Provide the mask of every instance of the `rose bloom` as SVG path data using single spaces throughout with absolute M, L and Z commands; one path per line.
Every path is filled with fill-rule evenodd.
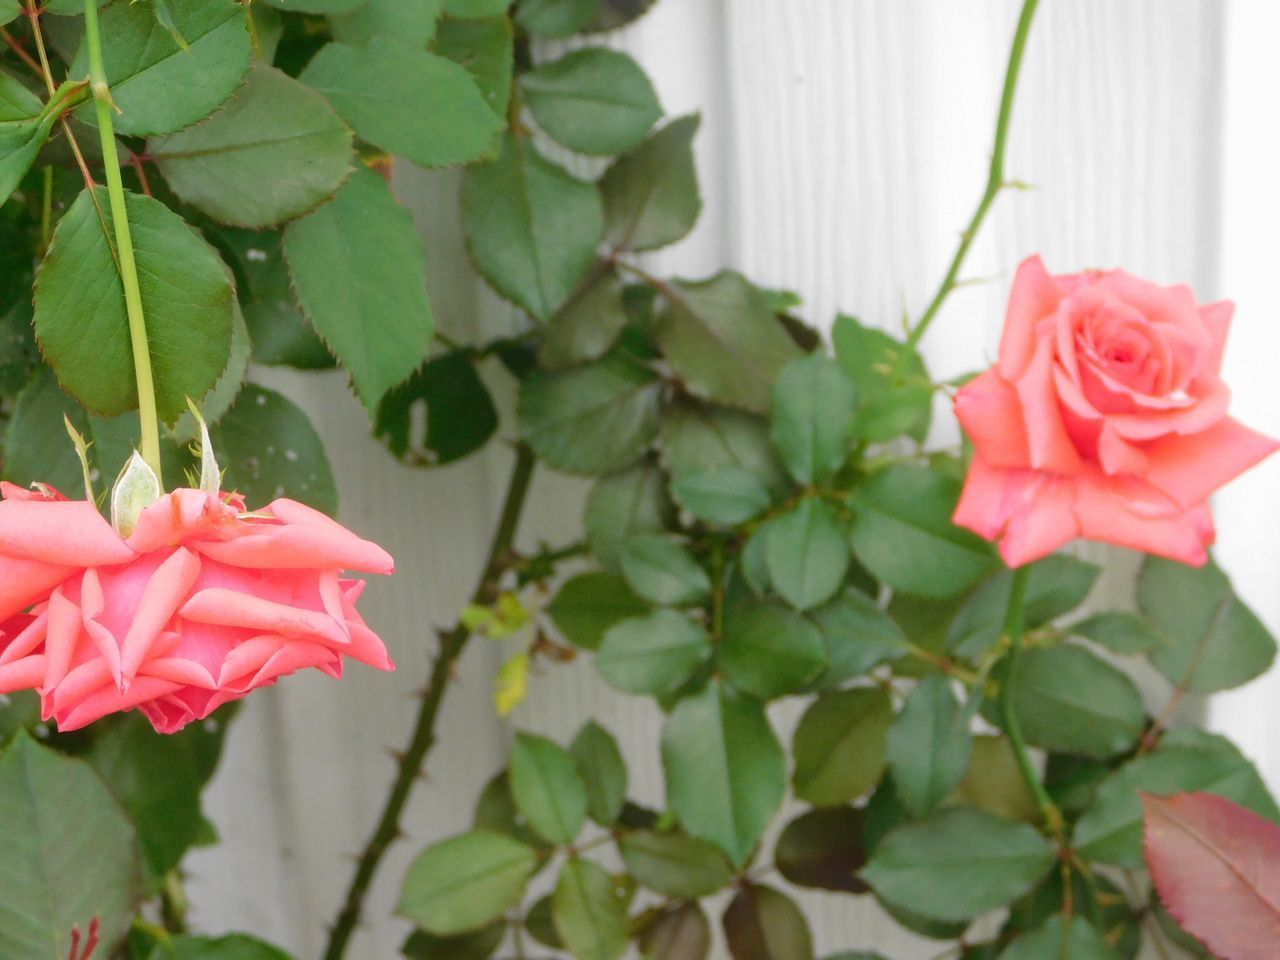
M 954 522 L 996 542 L 1009 567 L 1024 566 L 1078 537 L 1111 543 L 1197 565 L 1204 564 L 1215 533 L 1207 502 L 1211 493 L 1277 449 L 1278 443 L 1228 417 L 1229 390 L 1219 375 L 1233 305 L 1226 301 L 1200 306 L 1187 286 L 1163 287 L 1118 270 L 1051 276 L 1037 256 L 1022 262 L 1014 280 L 997 365 L 965 386 L 955 398 L 955 412 L 975 451 Z
M 32 687 L 40 692 L 45 719 L 56 719 L 62 731 L 76 730 L 109 713 L 138 708 L 160 733 L 175 732 L 227 702 L 306 666 L 339 676 L 346 656 L 387 671 L 393 668 L 382 642 L 365 624 L 354 606 L 365 584 L 340 577 L 343 570 L 390 574 L 394 563 L 386 552 L 313 509 L 283 498 L 256 514 L 246 514 L 241 500 L 192 489 L 178 489 L 144 508 L 130 537 L 122 540 L 86 501 L 65 501 L 55 492 L 33 496 L 6 484 L 0 510 L 0 564 L 15 562 L 23 544 L 33 544 L 26 552 L 64 573 L 37 568 L 26 591 L 9 585 L 0 632 L 0 693 Z M 99 552 L 84 554 L 78 570 L 60 567 L 88 544 Z M 45 594 L 28 612 L 17 612 L 34 598 L 39 585 Z

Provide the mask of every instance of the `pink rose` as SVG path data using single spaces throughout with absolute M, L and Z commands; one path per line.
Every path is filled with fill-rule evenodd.
M 394 563 L 386 552 L 309 507 L 282 498 L 257 514 L 245 514 L 241 500 L 184 488 L 164 496 L 144 510 L 127 542 L 107 528 L 125 554 L 122 561 L 89 565 L 52 589 L 42 603 L 0 625 L 0 693 L 31 686 L 41 693 L 44 717 L 57 719 L 60 730 L 75 730 L 109 713 L 139 708 L 159 732 L 174 732 L 227 702 L 300 669 L 312 666 L 338 677 L 346 656 L 387 671 L 393 668 L 383 645 L 354 607 L 365 584 L 339 576 L 344 569 L 390 574 Z M 56 518 L 44 520 L 55 531 Z
M 1028 564 L 1078 537 L 1121 545 L 1196 565 L 1204 564 L 1215 532 L 1206 500 L 1212 492 L 1276 450 L 1280 444 L 1227 416 L 1229 391 L 1219 374 L 1233 305 L 1229 301 L 1199 306 L 1186 286 L 1163 287 L 1118 271 L 1049 276 L 1038 256 L 1023 261 L 1014 280 L 997 365 L 964 387 L 955 398 L 955 413 L 976 449 L 954 522 L 998 543 L 1009 567 Z

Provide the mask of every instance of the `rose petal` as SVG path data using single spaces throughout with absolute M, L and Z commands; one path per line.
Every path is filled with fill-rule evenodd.
M 956 416 L 980 456 L 991 465 L 1004 467 L 1026 467 L 1031 463 L 1021 407 L 1017 391 L 993 369 L 966 384 L 956 395 L 954 405 Z
M 1171 513 L 1165 516 L 1143 516 L 1134 512 L 1133 505 L 1140 500 L 1132 491 L 1098 478 L 1081 478 L 1077 484 L 1075 511 L 1084 537 L 1170 558 L 1194 566 L 1202 566 L 1207 560 L 1206 546 L 1213 542 L 1212 525 L 1205 529 L 1206 512 L 1203 508 Z
M 138 677 L 127 692 L 121 693 L 113 686 L 106 686 L 70 707 L 64 712 L 60 711 L 55 716 L 60 732 L 70 732 L 82 728 L 108 714 L 127 711 L 147 701 L 153 700 L 179 689 L 180 685 L 149 677 Z
M 196 538 L 222 539 L 235 536 L 244 525 L 238 520 L 239 511 L 224 502 L 216 495 L 203 490 L 181 488 L 163 496 L 142 511 L 128 542 L 135 551 L 142 553 L 179 545 Z
M 188 549 L 178 548 L 151 575 L 135 610 L 122 645 L 121 670 L 125 687 L 137 675 L 139 668 L 155 641 L 186 599 L 201 569 L 200 559 Z
M 6 619 L 47 598 L 50 592 L 77 572 L 75 567 L 48 564 L 37 560 L 15 558 L 0 554 L 0 619 Z
M 44 642 L 47 629 L 48 615 L 46 610 L 32 616 L 15 616 L 5 623 L 7 630 L 16 630 L 0 651 L 0 667 L 26 657 L 35 651 Z
M 107 566 L 126 562 L 134 556 L 133 550 L 120 538 L 92 504 L 86 501 L 6 500 L 0 501 L 0 552 L 12 557 L 33 559 L 62 566 L 81 567 Z
M 1098 439 L 1098 460 L 1104 472 L 1110 475 L 1121 474 L 1141 474 L 1148 468 L 1149 460 L 1145 453 L 1122 438 L 1109 421 L 1103 423 Z
M 42 681 L 46 669 L 45 656 L 35 655 L 0 665 L 0 694 L 9 694 L 18 691 L 36 688 Z
M 1072 443 L 1059 408 L 1053 378 L 1053 346 L 1051 338 L 1038 341 L 1030 363 L 1016 385 L 1017 393 L 1021 401 L 1030 456 L 1030 467 L 1055 474 L 1072 474 L 1080 472 L 1083 468 L 1080 456 Z
M 343 628 L 325 613 L 292 606 L 222 588 L 211 588 L 199 591 L 184 604 L 180 612 L 183 617 L 197 622 L 269 631 L 290 639 L 312 639 L 335 646 L 345 646 L 350 642 Z
M 1145 479 L 1172 497 L 1184 509 L 1206 500 L 1211 493 L 1280 448 L 1280 443 L 1245 426 L 1232 418 L 1226 418 L 1207 430 L 1190 436 L 1171 435 L 1151 442 L 1146 448 L 1151 465 Z
M 1039 256 L 1035 255 L 1027 258 L 1019 265 L 1011 289 L 1005 324 L 999 349 L 998 369 L 1002 377 L 1011 382 L 1020 378 L 1031 360 L 1035 347 L 1035 328 L 1041 319 L 1053 313 L 1063 295 L 1054 278 L 1049 274 Z
M 1235 307 L 1234 302 L 1226 300 L 1203 305 L 1199 309 L 1200 315 L 1209 336 L 1209 345 L 1201 361 L 1201 372 L 1215 376 L 1220 373 L 1228 334 Z

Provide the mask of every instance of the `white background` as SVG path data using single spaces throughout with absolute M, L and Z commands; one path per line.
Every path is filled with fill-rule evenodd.
M 1016 0 L 660 0 L 651 16 L 606 41 L 633 53 L 653 76 L 669 114 L 700 110 L 699 159 L 706 210 L 692 238 L 653 257 L 653 268 L 695 278 L 734 265 L 760 283 L 801 292 L 806 318 L 825 330 L 839 310 L 891 329 L 921 312 L 939 281 L 984 182 L 1001 79 L 1018 7 Z M 1280 4 L 1263 0 L 1044 0 L 1032 32 L 1013 123 L 1007 172 L 1033 189 L 1001 195 L 963 273 L 979 282 L 955 292 L 925 343 L 931 371 L 941 378 L 985 365 L 994 352 L 1012 268 L 1025 255 L 1041 251 L 1054 272 L 1118 265 L 1163 282 L 1189 282 L 1204 301 L 1229 296 L 1240 304 L 1227 360 L 1238 412 L 1251 424 L 1280 434 L 1280 235 L 1280 120 Z M 386 751 L 404 744 L 435 647 L 434 628 L 450 625 L 473 586 L 511 459 L 501 444 L 463 465 L 430 474 L 399 468 L 368 438 L 366 418 L 339 378 L 258 373 L 306 406 L 321 426 L 341 489 L 343 521 L 394 552 L 400 572 L 367 592 L 366 616 L 384 635 L 400 667 L 391 677 L 356 667 L 342 683 L 301 676 L 248 700 L 208 800 L 224 844 L 190 859 L 193 920 L 200 929 L 249 929 L 307 958 L 318 956 L 358 852 L 374 823 L 394 769 Z M 408 927 L 390 918 L 404 869 L 423 844 L 466 828 L 479 787 L 503 762 L 513 726 L 567 738 L 591 715 L 612 728 L 629 756 L 635 799 L 661 804 L 657 714 L 646 702 L 603 690 L 586 662 L 540 675 L 510 724 L 493 716 L 489 680 L 507 650 L 479 640 L 469 649 L 444 710 L 441 741 L 404 820 L 408 837 L 387 856 L 350 958 L 393 958 Z M 442 328 L 455 335 L 501 332 L 511 321 L 509 311 L 473 281 L 461 246 L 456 175 L 402 169 L 395 186 L 429 240 L 433 303 Z M 1280 626 L 1279 457 L 1220 498 L 1220 557 L 1272 629 Z M 931 957 L 941 947 L 902 935 L 863 901 L 818 895 L 806 898 L 819 952 L 874 947 L 899 960 Z M 1280 683 L 1271 678 L 1211 703 L 1210 714 L 1280 784 L 1280 747 L 1271 700 Z M 520 536 L 524 546 L 577 539 L 584 483 L 540 473 Z M 1110 592 L 1125 593 L 1131 564 L 1102 550 L 1089 552 L 1112 560 Z

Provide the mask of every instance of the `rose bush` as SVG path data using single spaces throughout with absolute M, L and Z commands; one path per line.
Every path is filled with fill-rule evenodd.
M 1031 257 L 1017 269 L 996 366 L 966 385 L 955 398 L 955 413 L 976 449 L 954 522 L 999 543 L 1004 560 L 1014 568 L 1045 556 L 1077 537 L 1113 543 L 1197 565 L 1204 563 L 1215 533 L 1207 502 L 1211 493 L 1277 449 L 1277 441 L 1249 429 L 1228 415 L 1230 391 L 1219 375 L 1233 307 L 1228 301 L 1199 306 L 1187 286 L 1163 287 L 1118 270 L 1050 276 L 1039 257 Z
M 1274 822 L 1280 811 L 1251 762 L 1225 738 L 1175 725 L 1183 698 L 1241 685 L 1269 669 L 1276 643 L 1217 568 L 1147 556 L 1123 609 L 1096 610 L 1100 567 L 1054 547 L 1083 534 L 1198 563 L 1210 538 L 1207 493 L 1271 446 L 1229 419 L 1218 371 L 1228 311 L 1115 272 L 1053 278 L 1034 260 L 1017 276 L 999 365 L 960 393 L 959 414 L 978 451 L 926 447 L 944 393 L 917 348 L 962 276 L 968 250 L 1002 189 L 1015 88 L 1037 1 L 1024 0 L 1011 46 L 986 188 L 939 288 L 901 339 L 892 316 L 837 316 L 822 336 L 795 316 L 800 299 L 729 270 L 691 281 L 650 272 L 699 220 L 695 115 L 663 120 L 657 90 L 621 45 L 591 38 L 640 18 L 649 0 L 91 0 L 0 0 L 0 421 L 4 479 L 60 487 L 7 488 L 0 506 L 0 690 L 0 809 L 0 959 L 85 960 L 99 930 L 102 957 L 285 960 L 285 953 L 247 935 L 199 937 L 203 903 L 187 914 L 183 858 L 215 836 L 201 802 L 235 711 L 214 708 L 295 669 L 389 664 L 341 570 L 390 571 L 386 554 L 331 522 L 338 491 L 320 438 L 299 408 L 251 380 L 263 365 L 340 370 L 394 459 L 417 470 L 448 466 L 501 437 L 515 450 L 507 494 L 470 602 L 452 627 L 405 636 L 438 652 L 384 799 L 329 927 L 324 960 L 388 954 L 369 935 L 400 937 L 413 960 L 533 956 L 705 960 L 717 950 L 712 915 L 734 960 L 880 959 L 863 926 L 812 936 L 799 894 L 870 898 L 901 926 L 971 960 L 1045 957 L 1133 960 L 1148 942 L 1171 959 L 1187 935 L 1153 906 L 1142 862 L 1139 791 L 1212 790 Z M 503 651 L 493 706 L 507 715 L 546 672 L 576 659 L 622 694 L 649 698 L 663 789 L 632 789 L 639 744 L 624 753 L 603 722 L 588 720 L 566 744 L 523 730 L 477 799 L 473 829 L 424 848 L 404 877 L 386 877 L 385 856 L 424 826 L 409 803 L 439 741 L 466 736 L 446 698 L 478 694 L 450 683 L 475 636 Z M 424 167 L 466 167 L 433 182 L 456 199 L 473 277 L 512 304 L 509 327 L 462 323 L 436 335 L 424 240 L 387 174 L 389 154 Z M 581 532 L 529 550 L 517 533 L 545 490 L 535 468 L 591 476 Z M 192 399 L 228 469 L 200 462 L 187 455 Z M 129 461 L 104 521 L 92 488 Z M 325 840 L 350 851 L 361 841 L 347 818 Z M 1138 661 L 1152 680 L 1141 692 L 1124 667 Z

